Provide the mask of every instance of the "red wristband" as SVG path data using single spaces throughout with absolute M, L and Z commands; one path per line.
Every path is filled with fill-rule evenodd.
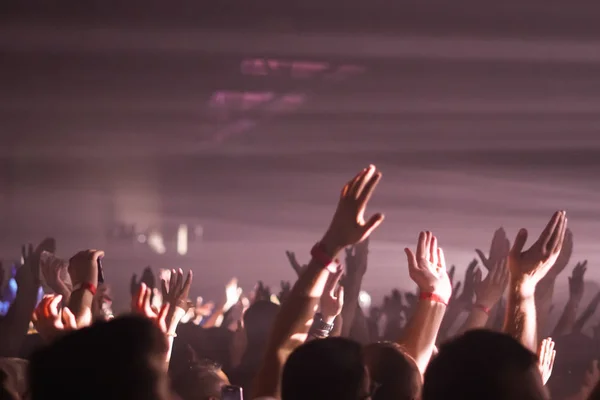
M 74 290 L 81 289 L 87 290 L 94 296 L 95 296 L 97 291 L 97 287 L 93 284 L 88 282 L 77 285 L 76 289 Z
M 421 292 L 419 298 L 422 300 L 428 300 L 436 302 L 443 304 L 447 306 L 448 305 L 446 301 L 440 296 L 434 293 L 425 292 Z
M 472 307 L 481 310 L 487 314 L 489 315 L 490 311 L 490 308 L 480 304 L 476 304 Z
M 328 256 L 324 245 L 319 242 L 314 245 L 310 253 L 312 258 L 319 262 L 321 264 L 326 267 L 332 264 L 340 265 L 338 259 L 333 259 Z

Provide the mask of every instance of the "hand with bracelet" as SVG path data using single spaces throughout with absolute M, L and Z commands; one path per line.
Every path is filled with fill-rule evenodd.
M 504 293 L 508 284 L 509 278 L 509 272 L 506 263 L 506 258 L 499 260 L 494 267 L 489 270 L 485 279 L 482 280 L 482 272 L 478 269 L 475 273 L 475 287 L 476 301 L 474 305 L 474 309 L 479 309 L 488 314 L 491 309 L 500 299 Z
M 414 359 L 420 372 L 423 374 L 431 358 L 439 330 L 446 311 L 447 306 L 452 294 L 452 285 L 448 274 L 443 250 L 438 246 L 437 239 L 431 232 L 421 232 L 418 239 L 416 254 L 408 248 L 404 249 L 408 260 L 409 275 L 419 288 L 420 292 L 419 301 L 415 312 L 408 323 L 399 344 L 405 348 L 407 353 Z
M 69 306 L 76 318 L 78 328 L 90 325 L 92 321 L 92 312 L 93 300 L 97 290 L 98 282 L 98 259 L 104 257 L 104 252 L 97 250 L 86 250 L 78 253 L 69 260 L 69 265 L 68 270 L 73 286 L 73 290 L 69 302 Z
M 430 232 L 421 232 L 419 236 L 416 255 L 408 248 L 404 248 L 407 256 L 409 269 L 409 274 L 411 278 L 419 287 L 421 300 L 433 300 L 447 305 L 452 295 L 452 284 L 447 272 L 444 254 L 442 248 L 438 246 L 436 237 Z
M 509 279 L 509 272 L 506 263 L 506 258 L 496 260 L 496 265 L 488 268 L 488 272 L 486 277 L 483 281 L 481 269 L 477 269 L 474 276 L 476 301 L 467 319 L 458 332 L 461 333 L 474 329 L 485 328 L 491 310 L 500 300 L 506 289 Z
M 343 287 L 339 283 L 343 273 L 343 268 L 340 267 L 336 273 L 330 273 L 325 286 L 323 294 L 320 299 L 320 304 L 319 306 L 320 312 L 316 314 L 309 332 L 309 336 L 317 338 L 324 338 L 329 336 L 333 328 L 336 317 L 341 313 L 344 303 L 344 296 Z

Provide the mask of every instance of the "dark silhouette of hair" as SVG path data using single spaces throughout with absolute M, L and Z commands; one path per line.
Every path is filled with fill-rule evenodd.
M 189 363 L 188 368 L 174 376 L 172 380 L 172 389 L 180 396 L 182 400 L 206 400 L 210 398 L 220 398 L 222 385 L 227 384 L 222 373 L 220 365 L 208 360 L 202 360 Z
M 525 376 L 533 368 L 537 368 L 537 357 L 510 336 L 500 333 L 483 330 L 474 330 L 466 333 L 441 346 L 438 355 L 431 361 L 425 374 L 422 399 L 427 400 L 457 399 L 468 400 L 506 400 L 518 398 L 522 400 L 539 399 L 546 398 L 541 394 L 535 394 L 536 388 L 524 388 L 513 381 L 516 376 Z M 515 396 L 514 389 L 519 387 L 523 392 Z M 512 380 L 511 384 L 507 384 L 507 379 Z M 524 386 L 530 382 L 524 381 Z M 523 393 L 528 393 L 525 398 Z
M 414 360 L 405 354 L 400 346 L 391 342 L 380 342 L 367 345 L 364 349 L 364 356 L 365 362 L 369 370 L 371 379 L 379 385 L 373 400 L 412 400 L 420 398 L 422 386 L 422 381 L 421 374 Z
M 365 380 L 366 376 L 363 362 L 361 345 L 354 341 L 343 338 L 328 338 L 308 342 L 297 348 L 289 357 L 284 367 L 282 379 L 282 400 L 356 400 L 367 394 L 365 388 Z
M 117 318 L 109 322 L 98 322 L 90 327 L 75 331 L 61 338 L 49 346 L 34 353 L 29 366 L 29 378 L 32 400 L 58 399 L 65 400 L 75 399 L 100 400 L 156 400 L 161 399 L 158 388 L 159 382 L 165 382 L 164 364 L 160 365 L 161 356 L 166 354 L 167 344 L 161 331 L 148 319 L 131 316 Z

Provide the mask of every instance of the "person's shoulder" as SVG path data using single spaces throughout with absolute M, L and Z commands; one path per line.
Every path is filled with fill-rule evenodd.
M 276 400 L 276 398 L 270 397 L 261 397 L 257 398 L 252 399 L 254 400 Z

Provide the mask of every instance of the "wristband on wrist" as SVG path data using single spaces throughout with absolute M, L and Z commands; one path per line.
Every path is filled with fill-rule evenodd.
M 328 337 L 332 330 L 333 330 L 334 326 L 333 324 L 329 324 L 324 321 L 322 315 L 318 312 L 314 317 L 312 325 L 307 335 L 317 338 L 324 338 Z
M 428 300 L 443 304 L 447 306 L 449 304 L 442 297 L 434 293 L 428 292 L 421 292 L 419 298 L 422 300 Z
M 473 307 L 474 309 L 478 309 L 484 312 L 489 315 L 490 311 L 490 308 L 481 304 L 474 304 Z
M 97 287 L 94 284 L 87 282 L 79 284 L 78 284 L 73 287 L 73 292 L 80 289 L 88 290 L 94 296 L 95 296 L 97 291 Z
M 333 259 L 327 255 L 325 247 L 320 241 L 313 246 L 310 253 L 312 258 L 321 264 L 322 266 L 327 267 L 333 264 L 340 265 L 339 260 Z

